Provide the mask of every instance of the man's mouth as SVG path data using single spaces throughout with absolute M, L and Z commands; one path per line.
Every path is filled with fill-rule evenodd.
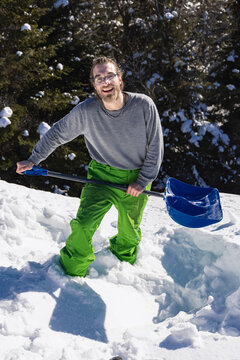
M 113 90 L 113 88 L 109 88 L 111 89 L 102 89 L 102 92 L 107 94 L 112 92 Z

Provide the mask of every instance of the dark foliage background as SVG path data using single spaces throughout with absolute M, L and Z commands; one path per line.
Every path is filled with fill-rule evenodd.
M 239 0 L 187 1 L 148 0 L 62 1 L 62 6 L 57 7 L 53 0 L 42 0 L 36 1 L 0 0 L 0 110 L 8 105 L 13 111 L 10 125 L 0 128 L 0 177 L 4 180 L 42 189 L 54 191 L 57 186 L 62 188 L 66 182 L 43 178 L 20 176 L 15 173 L 17 161 L 28 158 L 34 145 L 39 139 L 38 127 L 43 121 L 50 126 L 67 113 L 76 104 L 92 94 L 92 89 L 89 83 L 89 73 L 93 57 L 102 54 L 114 57 L 121 65 L 124 71 L 125 90 L 143 92 L 154 99 L 161 117 L 165 141 L 165 156 L 158 178 L 154 183 L 155 190 L 163 190 L 168 177 L 172 176 L 191 184 L 218 187 L 219 191 L 240 194 L 240 125 L 239 68 L 240 56 L 240 23 Z M 41 166 L 51 170 L 80 175 L 86 175 L 85 165 L 90 161 L 82 138 L 77 138 L 72 142 L 57 149 Z M 78 196 L 81 188 L 80 184 L 69 183 L 68 195 Z M 31 30 L 20 31 L 23 24 L 30 24 Z M 68 156 L 72 153 L 77 156 L 71 161 Z M 29 131 L 29 136 L 24 136 L 25 129 Z

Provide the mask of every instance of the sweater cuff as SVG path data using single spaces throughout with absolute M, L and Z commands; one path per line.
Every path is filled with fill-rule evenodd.
M 41 162 L 39 161 L 37 161 L 35 157 L 32 155 L 28 158 L 28 161 L 32 161 L 31 162 L 35 164 L 33 165 L 37 165 Z
M 146 188 L 146 186 L 151 182 L 142 178 L 138 178 L 136 181 L 136 183 L 140 185 L 144 188 Z

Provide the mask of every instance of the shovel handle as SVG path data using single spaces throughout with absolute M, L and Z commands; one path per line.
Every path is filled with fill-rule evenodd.
M 101 181 L 102 180 L 88 179 L 83 177 L 79 177 L 74 175 L 70 175 L 56 172 L 50 171 L 34 165 L 32 169 L 24 172 L 25 175 L 29 175 L 38 176 L 38 175 L 43 176 L 47 176 L 62 179 L 76 182 L 85 183 L 104 185 L 110 186 L 121 190 L 126 191 L 128 186 L 126 185 L 121 185 L 109 182 Z M 148 195 L 150 195 L 164 198 L 164 194 L 158 192 L 145 190 L 141 193 Z

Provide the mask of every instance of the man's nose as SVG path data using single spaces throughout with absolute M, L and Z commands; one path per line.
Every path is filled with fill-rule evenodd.
M 104 85 L 106 83 L 110 83 L 110 79 L 109 81 L 108 77 L 104 77 L 103 80 Z

